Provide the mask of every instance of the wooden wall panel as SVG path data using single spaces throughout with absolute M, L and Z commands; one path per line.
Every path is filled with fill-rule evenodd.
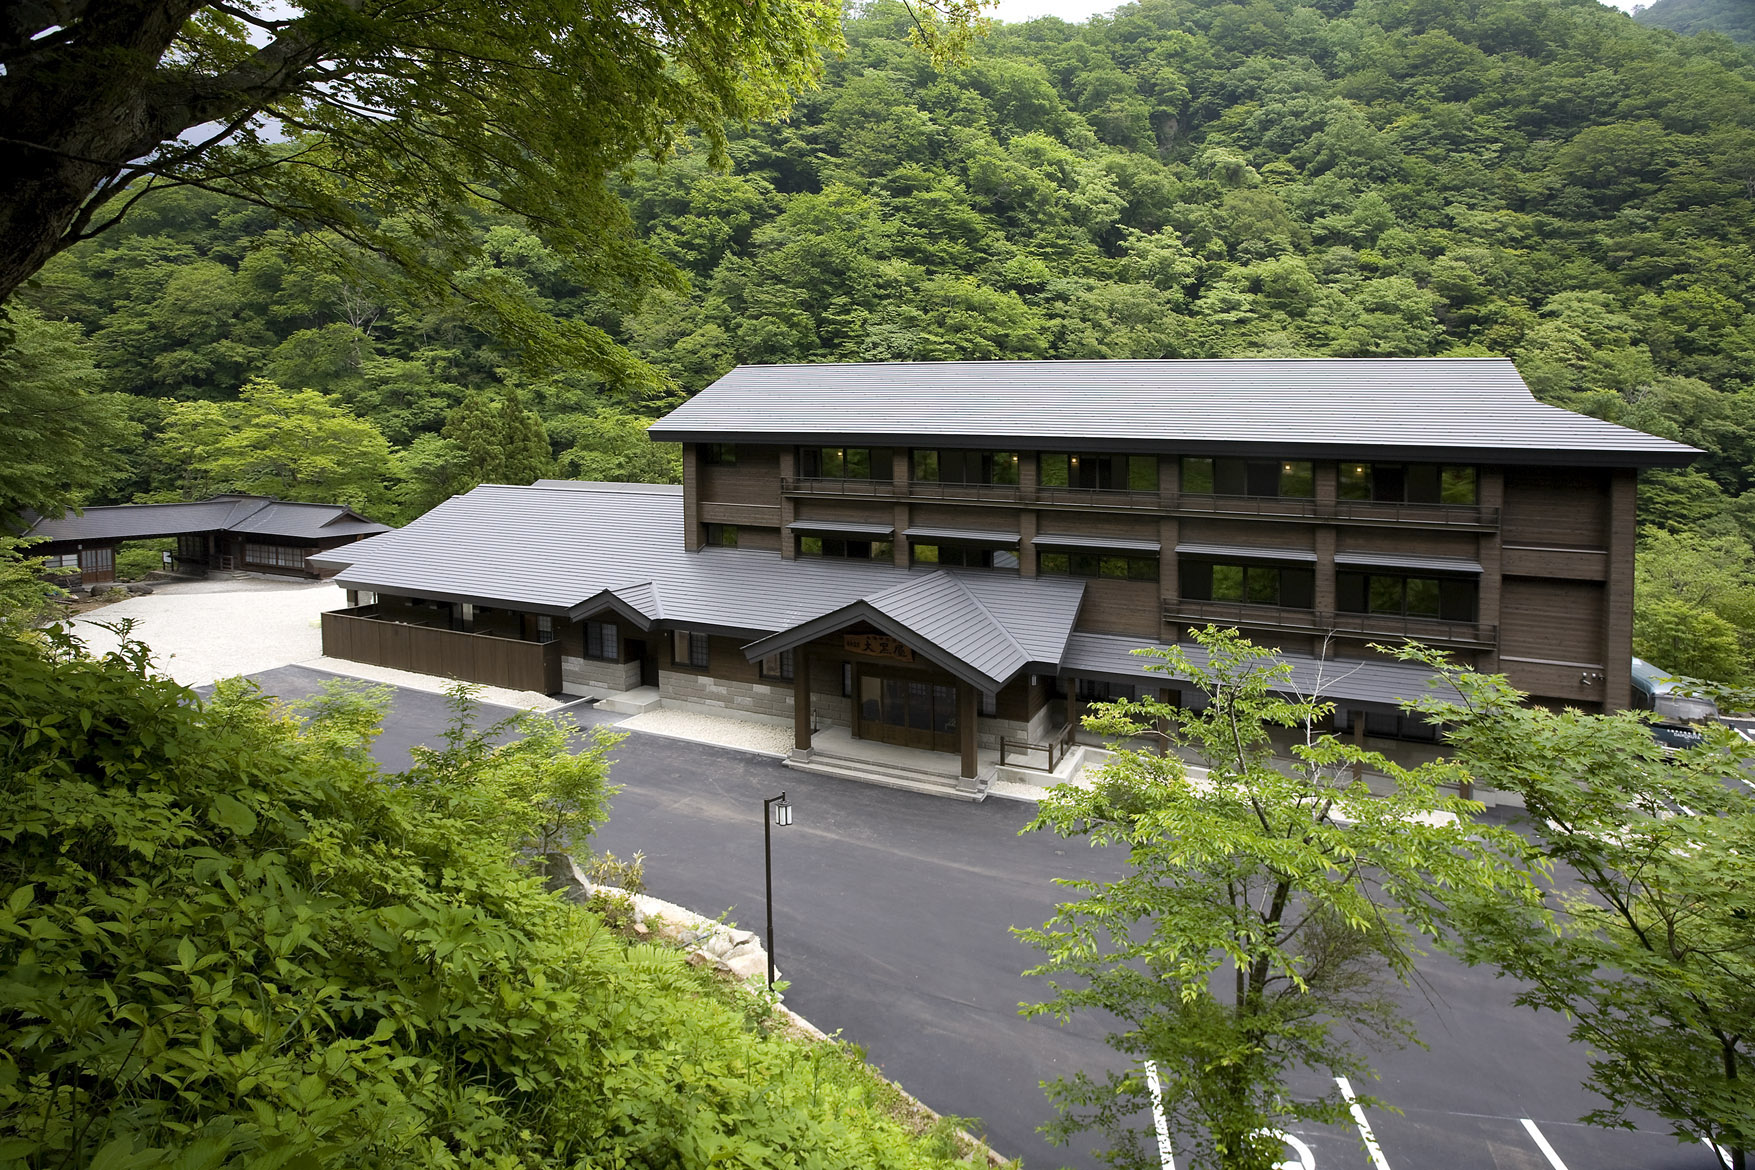
M 1134 540 L 1159 541 L 1160 527 L 1157 516 L 1132 516 L 1098 513 L 1082 513 L 1053 510 L 1043 510 L 1037 514 L 1038 534 L 1046 536 L 1058 533 L 1086 536 L 1111 536 Z
M 1609 473 L 1584 469 L 1507 468 L 1504 472 L 1504 492 L 1502 538 L 1509 545 L 1604 548 L 1608 544 L 1610 507 Z
M 1210 520 L 1186 516 L 1181 519 L 1179 537 L 1180 543 L 1196 543 L 1237 545 L 1275 549 L 1315 549 L 1315 525 L 1242 521 Z
M 1510 577 L 1503 579 L 1499 657 L 1508 671 L 1510 658 L 1570 664 L 1602 670 L 1606 623 L 1606 595 L 1603 587 L 1597 583 Z
M 733 465 L 709 465 L 702 461 L 698 469 L 700 502 L 765 505 L 778 508 L 780 503 L 780 448 L 740 445 L 737 449 L 737 463 Z
M 1086 590 L 1077 625 L 1081 632 L 1136 635 L 1143 640 L 1158 640 L 1162 625 L 1158 582 L 1103 579 L 1085 579 Z
M 1604 581 L 1608 580 L 1609 558 L 1607 550 L 1504 545 L 1501 552 L 1503 572 L 1508 575 L 1590 581 Z
M 1365 528 L 1338 526 L 1336 530 L 1336 552 L 1377 552 L 1403 555 L 1456 557 L 1477 560 L 1480 542 L 1477 533 L 1387 528 Z
M 969 506 L 915 503 L 910 506 L 909 526 L 950 528 L 1007 532 L 1018 532 L 1021 527 L 1020 515 L 1021 509 L 1012 507 Z

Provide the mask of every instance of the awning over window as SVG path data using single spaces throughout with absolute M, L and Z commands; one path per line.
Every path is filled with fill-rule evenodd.
M 1033 540 L 1034 545 L 1052 548 L 1071 548 L 1159 553 L 1161 549 L 1160 542 L 1126 538 L 1082 534 L 1038 534 Z
M 932 527 L 912 527 L 905 530 L 904 535 L 912 541 L 936 541 L 1004 546 L 1020 544 L 1020 534 L 1016 532 L 1004 532 L 989 530 L 968 530 Z
M 1337 552 L 1334 558 L 1336 565 L 1397 569 L 1459 574 L 1480 574 L 1484 571 L 1479 563 L 1466 557 L 1411 554 L 1372 551 L 1368 552 Z
M 1306 548 L 1272 548 L 1257 546 L 1198 543 L 1179 543 L 1174 550 L 1179 555 L 1208 557 L 1229 560 L 1284 561 L 1297 561 L 1313 563 L 1318 559 L 1314 550 Z
M 800 520 L 785 526 L 788 532 L 848 534 L 888 539 L 894 535 L 894 526 L 866 522 L 827 520 Z

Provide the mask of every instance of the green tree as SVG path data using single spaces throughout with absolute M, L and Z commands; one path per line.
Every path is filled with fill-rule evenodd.
M 1408 770 L 1316 730 L 1333 708 L 1318 698 L 1287 698 L 1290 667 L 1232 632 L 1210 628 L 1195 635 L 1203 651 L 1197 664 L 1177 648 L 1139 651 L 1207 693 L 1208 706 L 1193 714 L 1153 699 L 1107 705 L 1086 726 L 1111 737 L 1131 737 L 1168 724 L 1170 753 L 1122 749 L 1099 771 L 1094 786 L 1054 788 L 1030 827 L 1126 851 L 1127 873 L 1120 879 L 1064 881 L 1079 894 L 1042 928 L 1019 932 L 1048 958 L 1028 974 L 1049 976 L 1055 995 L 1024 1012 L 1064 1019 L 1077 1012 L 1100 1010 L 1122 1023 L 1108 1041 L 1131 1062 L 1153 1062 L 1175 1146 L 1196 1165 L 1268 1170 L 1283 1156 L 1276 1131 L 1294 1121 L 1341 1121 L 1349 1106 L 1337 1091 L 1306 1100 L 1291 1095 L 1287 1078 L 1299 1068 L 1347 1078 L 1370 1074 L 1366 1056 L 1348 1034 L 1401 1043 L 1415 1038 L 1387 991 L 1389 982 L 1412 977 L 1419 936 L 1441 936 L 1445 898 L 1459 890 L 1516 903 L 1528 888 L 1526 874 L 1505 859 L 1514 837 L 1465 819 L 1481 806 L 1443 792 L 1462 772 L 1442 762 Z M 1157 1167 L 1160 1158 L 1134 1126 L 1150 1101 L 1138 1064 L 1096 1080 L 1082 1072 L 1048 1086 L 1060 1114 L 1048 1130 L 1058 1140 L 1085 1129 L 1102 1130 L 1118 1167 Z M 1383 773 L 1388 793 L 1375 796 L 1355 773 L 1357 766 Z M 1275 759 L 1275 741 L 1289 736 L 1291 760 Z M 1175 750 L 1189 749 L 1203 766 L 1186 767 Z
M 1747 683 L 1755 645 L 1755 553 L 1746 537 L 1736 530 L 1676 532 L 1650 527 L 1641 533 L 1635 565 L 1634 653 L 1665 670 L 1691 677 L 1732 684 Z
M 526 484 L 551 473 L 553 460 L 547 433 L 542 421 L 526 407 L 520 391 L 510 387 L 496 403 L 483 394 L 472 394 L 447 416 L 442 434 L 460 456 L 462 462 L 449 494 L 465 491 L 480 483 Z
M 77 325 L 45 321 L 32 311 L 18 310 L 12 314 L 12 343 L 0 349 L 0 430 L 7 438 L 0 452 L 0 530 L 19 527 L 26 511 L 55 515 L 88 501 L 122 471 L 115 451 L 135 438 L 138 429 L 129 422 L 119 397 L 99 390 L 99 376 Z
M 1557 881 L 1541 903 L 1462 897 L 1457 902 L 1457 943 L 1468 960 L 1491 964 L 1521 981 L 1518 1003 L 1563 1014 L 1572 1024 L 1572 1037 L 1592 1052 L 1588 1085 L 1606 1101 L 1584 1119 L 1595 1124 L 1631 1127 L 1633 1110 L 1651 1111 L 1669 1122 L 1679 1141 L 1717 1146 L 1725 1167 L 1745 1170 L 1755 1139 L 1755 1077 L 1751 1077 L 1750 1021 L 1755 1019 L 1755 800 L 1750 795 L 1742 741 L 1720 728 L 1702 745 L 1668 759 L 1637 715 L 1597 716 L 1530 706 L 1500 677 L 1450 673 L 1462 700 L 1422 703 L 1421 711 L 1444 722 L 1456 761 L 1524 799 L 1532 858 L 1554 866 Z
M 193 402 L 172 405 L 160 439 L 166 454 L 183 469 L 189 497 L 227 491 L 269 495 L 297 501 L 343 504 L 369 514 L 385 503 L 391 467 L 389 445 L 375 427 L 351 414 L 338 400 L 311 390 L 288 390 L 261 378 L 244 385 L 235 403 Z
M 319 1170 L 393 1170 L 473 1164 L 556 1170 L 573 1166 L 697 1166 L 713 1155 L 755 1170 L 784 1170 L 806 1149 L 824 1165 L 944 1170 L 967 1161 L 910 1135 L 889 1113 L 895 1096 L 842 1048 L 759 1034 L 749 1023 L 753 1004 L 732 1001 L 677 951 L 619 941 L 596 915 L 560 900 L 512 858 L 512 841 L 537 839 L 539 823 L 518 829 L 483 806 L 542 772 L 592 818 L 601 813 L 602 773 L 568 763 L 556 740 L 470 752 L 444 777 L 381 777 L 362 746 L 381 710 L 372 693 L 330 691 L 287 718 L 241 681 L 223 682 L 210 701 L 151 673 L 139 643 L 94 661 L 69 641 L 0 642 L 0 952 L 0 1070 L 0 1139 L 9 1161 L 26 1166 L 299 1166 Z
M 654 442 L 646 432 L 654 420 L 642 416 L 609 412 L 586 416 L 564 416 L 557 421 L 556 432 L 566 449 L 560 459 L 561 472 L 573 479 L 610 482 L 682 483 L 682 464 L 680 444 Z

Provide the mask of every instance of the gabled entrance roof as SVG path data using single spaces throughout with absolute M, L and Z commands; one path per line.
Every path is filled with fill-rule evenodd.
M 1029 654 L 955 574 L 941 571 L 909 580 L 744 647 L 751 660 L 791 649 L 858 622 L 865 622 L 905 643 L 924 658 L 983 691 L 996 692 L 1032 662 Z

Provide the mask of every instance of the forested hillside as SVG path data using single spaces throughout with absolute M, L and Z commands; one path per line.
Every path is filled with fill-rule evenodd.
M 1648 7 L 1636 9 L 1635 17 L 1642 23 L 1683 33 L 1718 32 L 1744 43 L 1755 42 L 1755 5 L 1746 0 L 1657 0 Z
M 904 42 L 907 14 L 881 2 L 848 23 L 849 52 L 786 121 L 736 131 L 727 173 L 693 152 L 625 177 L 625 196 L 654 252 L 687 279 L 628 304 L 581 285 L 536 237 L 479 213 L 497 278 L 515 278 L 536 307 L 603 326 L 689 393 L 739 362 L 1507 353 L 1544 399 L 1697 444 L 1709 452 L 1692 471 L 1651 476 L 1642 495 L 1650 524 L 1690 534 L 1674 551 L 1702 551 L 1713 580 L 1646 558 L 1692 592 L 1648 582 L 1645 599 L 1674 603 L 1662 629 L 1699 670 L 1739 674 L 1755 624 L 1755 160 L 1755 63 L 1729 40 L 1652 30 L 1592 0 L 1145 0 L 1083 26 L 1049 19 L 995 29 L 966 65 L 941 74 Z M 279 443 L 260 405 L 232 405 L 252 377 L 257 400 L 311 413 L 310 435 L 354 415 L 381 433 L 388 454 L 347 497 L 400 519 L 479 479 L 540 474 L 546 440 L 562 474 L 635 478 L 674 475 L 675 457 L 643 441 L 639 426 L 669 401 L 665 392 L 537 369 L 467 319 L 420 310 L 335 271 L 325 241 L 294 234 L 253 208 L 186 191 L 143 204 L 128 223 L 52 265 L 25 299 L 45 317 L 78 323 L 98 372 L 142 426 L 108 495 L 127 499 L 246 485 L 237 469 L 273 465 L 257 485 L 288 482 L 277 461 L 210 451 L 237 418 L 257 445 Z M 528 455 L 495 465 L 493 451 L 509 445 Z

